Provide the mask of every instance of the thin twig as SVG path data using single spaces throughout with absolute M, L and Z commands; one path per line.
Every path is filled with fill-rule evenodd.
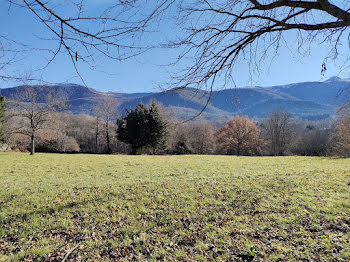
M 65 262 L 71 253 L 81 245 L 79 244 L 77 245 L 67 252 L 64 258 L 63 258 L 62 262 Z

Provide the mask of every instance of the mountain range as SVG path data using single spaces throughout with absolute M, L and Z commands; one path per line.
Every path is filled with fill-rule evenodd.
M 270 111 L 278 107 L 286 109 L 296 117 L 312 120 L 324 119 L 335 115 L 340 106 L 348 99 L 350 87 L 350 79 L 342 79 L 337 77 L 333 77 L 323 82 L 308 82 L 296 83 L 285 85 L 266 87 L 261 87 L 257 86 L 231 89 L 217 90 L 212 92 L 210 101 L 201 117 L 210 120 L 225 121 L 237 114 L 244 115 L 251 117 L 261 118 Z M 39 102 L 44 101 L 44 97 L 49 94 L 59 94 L 66 98 L 69 106 L 69 110 L 76 114 L 88 114 L 93 115 L 93 109 L 104 96 L 111 96 L 117 99 L 118 103 L 118 110 L 119 114 L 123 114 L 128 109 L 132 109 L 139 103 L 149 104 L 153 99 L 160 103 L 177 117 L 183 119 L 187 119 L 193 117 L 201 111 L 205 105 L 209 96 L 209 92 L 195 89 L 181 89 L 148 93 L 131 93 L 101 92 L 90 88 L 75 84 L 56 84 L 43 87 L 33 87 L 38 89 L 37 97 Z M 2 94 L 9 99 L 20 98 L 25 89 L 24 85 L 0 90 Z

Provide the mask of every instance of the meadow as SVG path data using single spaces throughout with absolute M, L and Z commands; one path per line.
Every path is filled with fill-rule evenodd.
M 246 157 L 224 156 L 150 156 L 37 154 L 33 156 L 22 153 L 0 153 L 0 261 L 157 261 L 350 261 L 350 159 L 299 157 Z

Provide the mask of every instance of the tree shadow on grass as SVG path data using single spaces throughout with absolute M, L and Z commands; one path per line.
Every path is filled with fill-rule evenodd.
M 4 219 L 0 220 L 0 226 L 13 223 L 14 222 L 24 222 L 29 219 L 33 216 L 35 215 L 39 215 L 43 217 L 50 216 L 51 216 L 62 211 L 66 211 L 73 208 L 77 206 L 84 206 L 90 203 L 96 202 L 99 203 L 105 202 L 105 199 L 112 196 L 112 197 L 116 197 L 117 196 L 114 192 L 110 192 L 105 195 L 105 196 L 97 198 L 92 198 L 81 201 L 71 201 L 65 204 L 61 205 L 56 205 L 56 206 L 39 209 L 27 212 L 23 212 L 15 214 L 12 214 Z

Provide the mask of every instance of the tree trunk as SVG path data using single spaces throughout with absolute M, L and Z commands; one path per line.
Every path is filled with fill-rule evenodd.
M 132 150 L 131 154 L 134 155 L 136 155 L 137 151 L 137 148 L 133 146 L 132 145 Z
M 35 137 L 34 132 L 31 136 L 30 152 L 30 155 L 34 155 L 35 153 Z
M 95 119 L 97 119 L 96 122 L 96 126 L 95 141 L 95 147 L 96 147 L 95 149 L 96 153 L 100 153 L 99 152 L 98 148 L 99 149 L 98 141 L 99 131 L 99 127 L 98 118 Z
M 109 129 L 109 124 L 107 120 L 106 125 L 106 134 L 107 150 L 107 154 L 111 154 L 110 142 Z

